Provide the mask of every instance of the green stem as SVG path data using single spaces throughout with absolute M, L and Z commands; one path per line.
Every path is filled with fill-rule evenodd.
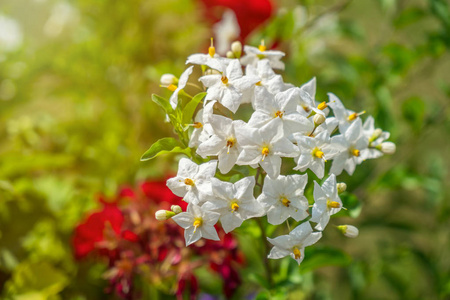
M 261 237 L 263 241 L 264 248 L 263 255 L 265 270 L 268 283 L 269 284 L 269 288 L 272 288 L 273 285 L 272 272 L 271 266 L 268 258 L 268 254 L 270 249 L 270 244 L 269 244 L 264 226 L 261 221 L 261 218 L 257 218 L 255 219 L 261 231 Z

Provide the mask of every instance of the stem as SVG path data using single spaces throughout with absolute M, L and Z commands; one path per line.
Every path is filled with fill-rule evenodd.
M 289 233 L 291 231 L 288 219 L 287 218 L 286 222 L 288 229 Z
M 270 246 L 267 237 L 264 226 L 261 221 L 261 218 L 257 218 L 255 219 L 261 231 L 261 238 L 263 239 L 264 249 L 263 255 L 265 270 L 267 279 L 269 284 L 269 288 L 273 287 L 272 271 L 268 256 Z

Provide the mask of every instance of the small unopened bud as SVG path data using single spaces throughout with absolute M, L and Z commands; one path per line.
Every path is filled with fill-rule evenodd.
M 372 140 L 376 140 L 382 133 L 382 130 L 380 128 L 376 128 L 378 129 L 375 129 L 373 133 L 371 138 Z
M 176 214 L 180 213 L 182 212 L 182 208 L 178 205 L 172 205 L 171 207 L 171 211 L 175 213 Z
M 242 46 L 241 42 L 237 41 L 236 41 L 231 44 L 231 50 L 234 55 L 236 58 L 240 58 L 242 51 Z
M 319 125 L 325 122 L 326 119 L 324 115 L 320 114 L 316 114 L 315 116 L 314 114 L 313 120 L 315 124 L 315 125 Z
M 235 58 L 235 56 L 233 52 L 232 51 L 228 51 L 226 54 L 226 57 L 231 59 Z
M 347 187 L 346 183 L 342 182 L 341 183 L 337 183 L 337 189 L 339 194 L 340 194 L 346 191 Z
M 337 226 L 338 230 L 339 230 L 347 237 L 351 238 L 355 238 L 359 235 L 359 231 L 355 226 L 349 225 L 339 225 L 341 226 Z
M 167 220 L 174 216 L 175 214 L 174 212 L 165 210 L 158 210 L 155 214 L 155 218 L 158 220 Z
M 396 149 L 396 145 L 392 142 L 383 142 L 380 146 L 381 149 L 380 150 L 385 154 L 390 154 L 390 155 L 395 153 Z
M 212 69 L 208 69 L 205 71 L 205 75 L 220 75 L 221 73 L 219 71 Z
M 175 84 L 174 85 L 178 83 L 178 80 L 176 76 L 172 74 L 163 74 L 161 77 L 160 81 L 162 86 L 169 86 L 173 84 Z

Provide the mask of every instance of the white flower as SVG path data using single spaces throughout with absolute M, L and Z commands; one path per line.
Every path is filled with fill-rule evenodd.
M 204 76 L 199 79 L 206 87 L 208 87 L 205 101 L 213 100 L 217 100 L 224 106 L 234 113 L 235 113 L 241 104 L 242 96 L 242 92 L 251 87 L 258 82 L 258 78 L 255 77 L 243 76 L 241 65 L 237 59 L 232 59 L 227 67 L 223 62 L 217 69 L 222 72 L 222 75 L 208 75 Z
M 178 83 L 178 79 L 175 75 L 171 74 L 167 73 L 169 74 L 164 74 L 162 75 L 160 80 L 161 86 L 166 87 L 168 87 L 173 84 L 174 85 L 176 85 Z
M 184 89 L 188 81 L 189 77 L 193 70 L 193 66 L 187 68 L 181 75 L 178 81 L 178 86 L 173 85 L 173 84 L 168 86 L 168 89 L 172 91 L 173 89 L 173 93 L 170 98 L 170 103 L 173 109 L 176 109 L 178 102 L 178 95 L 181 90 Z
M 284 222 L 289 217 L 291 217 L 298 221 L 305 219 L 308 215 L 308 201 L 303 195 L 305 187 L 307 183 L 307 174 L 303 175 L 298 175 L 278 176 L 275 180 L 269 177 L 265 177 L 262 194 L 257 199 L 267 211 L 268 222 L 274 225 L 278 225 Z
M 244 220 L 255 217 L 259 217 L 264 216 L 265 212 L 261 205 L 256 201 L 253 195 L 253 192 L 255 184 L 255 177 L 246 177 L 234 183 L 224 182 L 212 177 L 211 181 L 212 185 L 213 197 L 209 198 L 207 202 L 202 207 L 203 209 L 216 212 L 220 214 L 220 219 L 223 229 L 227 233 L 238 227 L 240 227 Z
M 185 229 L 185 235 L 186 246 L 196 242 L 202 237 L 213 240 L 220 240 L 217 233 L 216 229 L 214 227 L 218 220 L 220 215 L 217 213 L 203 210 L 202 208 L 198 206 L 193 204 L 188 204 L 187 211 L 177 214 L 171 218 L 180 226 Z
M 356 120 L 360 119 L 359 116 L 365 113 L 364 111 L 359 113 L 357 113 L 351 110 L 346 109 L 340 100 L 337 96 L 331 93 L 328 93 L 329 98 L 329 102 L 328 104 L 333 110 L 336 119 L 338 120 L 339 124 L 339 129 L 341 133 L 345 132 L 348 127 Z
M 304 251 L 305 247 L 309 246 L 316 243 L 322 236 L 322 232 L 313 232 L 313 231 L 309 222 L 305 222 L 298 226 L 287 235 L 283 235 L 272 239 L 268 238 L 269 242 L 274 245 L 274 246 L 267 258 L 273 259 L 277 259 L 282 258 L 289 255 L 298 262 L 299 266 L 304 258 Z
M 342 151 L 334 158 L 330 173 L 333 173 L 337 175 L 341 174 L 344 169 L 346 170 L 349 175 L 353 174 L 356 166 L 362 162 L 368 147 L 368 141 L 366 137 L 362 134 L 362 128 L 361 119 L 356 119 L 347 129 L 344 133 L 337 136 L 332 137 L 332 142 L 347 150 Z
M 336 181 L 336 176 L 332 173 L 321 186 L 315 181 L 314 192 L 314 198 L 315 202 L 313 206 L 312 213 L 311 222 L 316 222 L 317 224 L 315 228 L 316 230 L 323 231 L 329 221 L 331 215 L 333 215 L 340 211 L 342 207 L 342 201 L 339 199 Z
M 383 142 L 389 138 L 390 134 L 391 133 L 383 131 L 380 129 L 376 129 L 374 123 L 374 118 L 371 116 L 369 116 L 364 123 L 363 128 L 363 133 L 369 141 L 369 148 L 363 153 L 364 155 L 363 159 L 373 159 L 378 158 L 382 156 L 384 152 L 380 149 Z
M 258 163 L 271 178 L 276 178 L 280 175 L 281 161 L 281 157 L 294 157 L 297 155 L 298 149 L 293 143 L 283 136 L 282 124 L 273 122 L 268 124 L 259 129 L 251 128 L 246 128 L 237 132 L 237 139 L 243 149 L 240 154 L 237 161 L 237 165 L 249 165 L 254 166 Z
M 359 230 L 355 226 L 349 225 L 341 225 L 336 227 L 347 237 L 352 238 L 356 238 L 359 234 Z
M 236 137 L 236 132 L 243 129 L 245 122 L 238 120 L 234 121 L 225 117 L 217 115 L 213 115 L 210 119 L 210 126 L 212 127 L 213 135 L 199 145 L 197 152 L 200 155 L 204 158 L 207 156 L 218 156 L 219 164 L 218 162 L 218 167 L 221 173 L 225 174 L 229 172 L 235 164 L 238 158 L 241 148 Z
M 206 141 L 212 134 L 212 128 L 210 124 L 205 122 L 204 119 L 207 115 L 204 111 L 207 111 L 206 106 L 205 109 L 202 109 L 198 111 L 193 124 L 189 124 L 190 127 L 191 125 L 194 129 L 191 134 L 190 140 L 189 143 L 189 147 L 195 147 L 197 146 L 204 141 Z
M 212 37 L 211 39 L 211 45 L 208 50 L 208 54 L 203 54 L 199 53 L 197 54 L 193 54 L 189 56 L 186 62 L 186 64 L 202 65 L 207 65 L 207 66 L 220 64 L 219 60 L 223 59 L 217 54 L 216 53 Z
M 259 60 L 269 60 L 270 65 L 273 69 L 277 69 L 284 70 L 284 63 L 279 60 L 286 54 L 280 51 L 271 50 L 267 50 L 265 45 L 261 44 L 258 48 L 250 46 L 244 46 L 244 50 L 245 54 L 241 59 L 241 63 L 244 65 L 252 65 L 256 67 Z
M 249 126 L 256 127 L 260 127 L 267 124 L 281 122 L 283 127 L 284 135 L 288 138 L 292 139 L 292 134 L 299 132 L 305 134 L 309 133 L 313 130 L 314 126 L 308 119 L 297 112 L 297 105 L 296 100 L 293 96 L 292 89 L 282 92 L 277 93 L 275 97 L 265 89 L 259 89 L 256 94 L 257 101 L 255 101 L 255 111 L 248 122 Z
M 396 145 L 394 143 L 390 142 L 384 142 L 379 145 L 381 151 L 385 154 L 389 154 L 391 155 L 395 153 L 396 149 Z
M 314 138 L 306 136 L 299 136 L 297 140 L 297 144 L 300 150 L 300 155 L 297 160 L 297 165 L 293 170 L 299 170 L 303 173 L 308 168 L 314 172 L 319 178 L 323 178 L 325 166 L 325 162 L 332 159 L 341 151 L 345 149 L 339 144 L 332 144 L 328 131 L 322 131 L 321 133 L 317 134 Z
M 235 14 L 232 9 L 228 9 L 223 13 L 222 20 L 213 25 L 213 30 L 217 44 L 217 48 L 216 49 L 219 54 L 224 55 L 230 47 L 231 43 L 239 37 L 240 33 L 240 28 Z
M 212 194 L 210 180 L 215 175 L 217 164 L 216 160 L 211 161 L 198 165 L 186 158 L 182 158 L 179 163 L 178 173 L 176 177 L 172 178 L 167 181 L 167 185 L 175 195 L 182 197 L 184 201 L 198 205 L 203 203 L 207 197 Z
M 285 97 L 289 97 L 289 98 L 294 100 L 297 105 L 297 111 L 302 115 L 306 117 L 312 117 L 313 115 L 313 111 L 315 111 L 316 110 L 315 103 L 313 99 L 305 90 L 300 88 L 295 87 L 289 89 L 285 91 Z M 323 114 L 323 112 L 319 110 L 317 110 L 317 112 Z
M 313 101 L 314 105 L 316 106 L 312 108 L 316 113 L 323 114 L 324 116 L 328 115 L 329 111 L 328 106 L 326 102 L 320 102 L 315 101 L 316 87 L 316 79 L 314 76 L 312 79 L 300 87 L 300 89 L 304 91 L 310 96 Z

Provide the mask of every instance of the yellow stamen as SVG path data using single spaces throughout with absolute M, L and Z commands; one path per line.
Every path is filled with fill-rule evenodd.
M 341 206 L 339 202 L 333 201 L 328 200 L 327 203 L 327 207 L 328 209 L 335 208 L 340 208 Z
M 294 247 L 293 250 L 293 252 L 295 259 L 299 259 L 301 258 L 301 254 L 300 250 L 296 247 Z
M 210 56 L 210 57 L 214 57 L 215 53 L 215 48 L 213 42 L 213 38 L 211 38 L 211 45 L 208 50 L 208 52 Z
M 195 226 L 194 233 L 195 233 L 198 227 L 202 225 L 202 219 L 200 218 L 196 218 L 193 224 L 194 228 Z
M 227 85 L 228 83 L 228 78 L 226 76 L 222 76 L 221 80 L 223 84 Z
M 320 150 L 320 149 L 316 147 L 312 152 L 312 155 L 318 158 L 323 158 L 324 156 L 324 152 Z
M 302 109 L 303 108 L 305 112 L 310 112 L 310 108 L 304 105 L 302 105 Z
M 261 40 L 261 43 L 258 48 L 259 50 L 259 51 L 263 52 L 266 51 L 266 48 L 264 40 Z
M 352 150 L 351 151 L 352 155 L 358 157 L 360 156 L 360 151 L 358 149 L 354 149 Z
M 192 186 L 195 185 L 194 181 L 192 179 L 188 178 L 187 177 L 184 181 L 185 184 L 188 185 Z
M 366 112 L 364 111 L 363 111 L 359 113 L 354 113 L 348 116 L 348 121 L 352 121 L 356 119 L 358 117 L 364 114 Z
M 275 113 L 275 117 L 277 117 L 282 118 L 284 113 L 285 112 L 278 111 Z
M 261 152 L 263 155 L 262 161 L 264 161 L 265 157 L 268 156 L 269 152 L 269 148 L 268 147 L 264 147 Z
M 231 137 L 227 139 L 227 143 L 226 145 L 228 149 L 227 152 L 228 155 L 230 151 L 230 147 L 231 149 L 234 145 L 236 141 L 236 139 L 232 137 Z
M 321 103 L 318 105 L 318 108 L 319 110 L 323 110 L 328 107 L 327 103 L 325 101 Z
M 263 85 L 262 84 L 261 81 L 259 81 L 254 85 L 259 86 Z
M 167 88 L 168 90 L 173 92 L 174 91 L 177 89 L 177 86 L 173 84 L 170 84 Z
M 280 199 L 283 205 L 287 207 L 289 207 L 291 202 L 290 200 L 285 197 L 283 197 Z
M 239 205 L 235 202 L 234 201 L 231 205 L 232 212 L 234 212 L 238 210 L 239 209 Z
M 203 126 L 204 125 L 200 122 L 194 122 L 192 125 L 193 127 L 199 129 L 197 128 L 202 128 Z

